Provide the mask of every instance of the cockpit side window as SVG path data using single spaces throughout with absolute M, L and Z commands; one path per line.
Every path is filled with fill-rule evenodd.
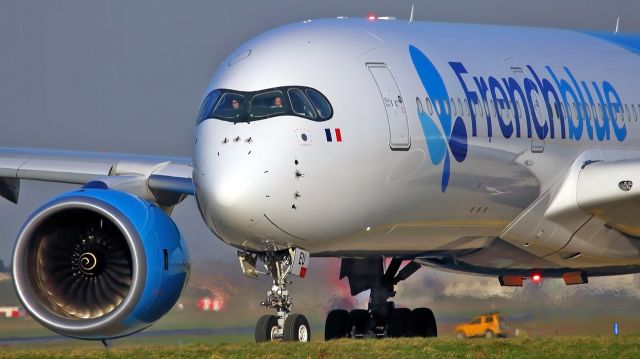
M 309 97 L 321 119 L 327 119 L 331 117 L 332 113 L 331 105 L 329 103 L 326 99 L 321 93 L 316 90 L 310 88 L 305 90 L 305 92 Z
M 306 117 L 310 119 L 315 120 L 317 116 L 313 106 L 310 101 L 301 89 L 297 88 L 290 88 L 287 92 L 291 103 L 291 107 L 293 112 L 299 116 Z
M 285 112 L 283 96 L 282 91 L 276 90 L 262 93 L 256 95 L 252 98 L 249 110 L 249 115 L 250 119 L 257 118 L 271 117 Z
M 212 113 L 212 117 L 218 117 L 223 118 L 229 120 L 239 120 L 243 112 L 243 110 L 245 99 L 243 95 L 235 93 L 224 93 L 221 97 L 214 109 Z
M 214 90 L 209 93 L 206 97 L 202 105 L 198 115 L 197 122 L 198 124 L 206 119 L 211 118 L 212 110 L 216 103 L 220 95 L 220 91 Z

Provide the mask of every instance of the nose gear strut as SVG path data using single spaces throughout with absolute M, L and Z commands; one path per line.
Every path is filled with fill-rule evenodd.
M 304 278 L 309 257 L 308 252 L 298 249 L 290 249 L 288 250 L 259 253 L 237 252 L 244 275 L 254 278 L 259 274 L 267 274 L 273 279 L 273 286 L 267 291 L 265 300 L 260 303 L 264 307 L 276 310 L 276 315 L 265 315 L 258 320 L 255 333 L 256 342 L 272 341 L 276 340 L 310 342 L 311 334 L 310 325 L 304 315 L 291 313 L 293 302 L 286 285 L 293 284 L 286 278 L 291 274 Z M 266 272 L 260 272 L 256 270 L 257 259 L 263 261 Z

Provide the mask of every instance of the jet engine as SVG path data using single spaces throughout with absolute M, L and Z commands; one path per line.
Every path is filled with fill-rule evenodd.
M 190 268 L 186 248 L 178 229 L 169 216 L 156 205 L 127 193 L 110 189 L 82 189 L 59 195 L 35 211 L 21 228 L 13 253 L 13 273 L 16 292 L 27 312 L 42 325 L 59 334 L 80 339 L 101 340 L 126 336 L 148 327 L 169 311 L 178 300 L 186 283 Z

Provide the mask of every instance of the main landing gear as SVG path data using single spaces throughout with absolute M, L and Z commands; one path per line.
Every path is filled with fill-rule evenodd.
M 291 281 L 287 281 L 287 277 L 291 274 L 304 277 L 309 259 L 309 253 L 299 249 L 292 249 L 282 251 L 262 253 L 255 253 L 239 252 L 239 257 L 242 269 L 245 275 L 256 278 L 258 273 L 267 274 L 273 279 L 272 289 L 267 291 L 266 299 L 260 303 L 263 307 L 277 310 L 275 315 L 264 315 L 258 320 L 255 330 L 255 339 L 257 343 L 280 340 L 287 341 L 308 342 L 311 338 L 311 331 L 309 323 L 304 315 L 291 313 L 292 305 L 292 299 L 287 289 L 287 284 L 291 284 Z M 258 272 L 255 267 L 258 259 L 263 262 L 267 272 Z
M 385 273 L 382 258 L 366 258 L 364 259 L 343 259 L 342 264 L 340 278 L 348 277 L 352 295 L 356 295 L 366 289 L 371 291 L 367 310 L 357 309 L 350 311 L 339 309 L 329 312 L 326 319 L 325 330 L 325 340 L 344 338 L 383 337 L 437 337 L 437 325 L 432 311 L 427 308 L 417 308 L 413 310 L 405 308 L 396 308 L 394 302 L 387 300 L 395 295 L 394 286 L 401 281 L 406 279 L 418 270 L 421 266 L 412 261 L 399 271 L 402 260 L 397 258 L 392 259 Z

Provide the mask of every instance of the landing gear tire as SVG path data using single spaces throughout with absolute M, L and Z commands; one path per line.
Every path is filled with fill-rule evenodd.
M 284 324 L 283 333 L 284 341 L 297 342 L 309 342 L 311 339 L 311 332 L 309 323 L 305 316 L 301 314 L 289 314 L 286 319 Z
M 411 319 L 411 310 L 407 308 L 394 308 L 389 314 L 387 324 L 387 337 L 395 338 L 409 336 Z
M 403 258 L 394 256 L 388 264 L 383 257 L 372 256 L 363 258 L 342 258 L 340 273 L 340 279 L 347 277 L 349 283 L 351 295 L 357 295 L 369 289 L 369 301 L 367 305 L 367 310 L 353 310 L 350 314 L 351 323 L 348 330 L 344 329 L 343 324 L 339 324 L 347 321 L 347 315 L 345 311 L 333 311 L 328 315 L 325 330 L 325 340 L 347 337 L 349 332 L 352 338 L 369 337 L 375 338 L 422 337 L 437 337 L 437 324 L 432 311 L 427 308 L 419 308 L 412 310 L 405 308 L 396 308 L 395 303 L 389 300 L 396 295 L 395 287 L 398 283 L 407 279 L 423 266 L 417 262 L 411 261 L 402 267 Z
M 350 336 L 352 327 L 352 320 L 349 314 L 346 310 L 333 310 L 328 313 L 325 324 L 325 340 L 331 340 L 345 338 Z
M 363 309 L 355 309 L 350 312 L 350 316 L 352 320 L 354 329 L 353 333 L 355 337 L 363 337 L 367 335 L 369 331 L 370 315 L 368 311 Z
M 255 278 L 258 273 L 254 268 L 259 258 L 263 262 L 267 272 L 262 274 L 267 274 L 271 277 L 273 284 L 270 290 L 266 291 L 266 299 L 259 304 L 269 309 L 275 309 L 276 316 L 268 315 L 264 316 L 257 322 L 255 334 L 256 342 L 273 341 L 277 340 L 307 342 L 311 340 L 311 329 L 308 321 L 302 314 L 290 314 L 293 303 L 292 298 L 287 288 L 292 282 L 287 280 L 288 275 L 295 274 L 294 269 L 294 264 L 302 266 L 309 254 L 303 250 L 291 248 L 287 250 L 271 251 L 261 253 L 239 252 L 238 256 L 245 275 Z M 304 267 L 300 267 L 300 274 Z
M 260 317 L 256 325 L 255 332 L 255 339 L 257 343 L 273 341 L 278 330 L 278 326 L 277 317 L 273 315 L 265 315 Z
M 416 308 L 411 312 L 412 320 L 412 336 L 423 337 L 437 337 L 437 327 L 435 318 L 433 313 L 430 309 L 426 308 Z

